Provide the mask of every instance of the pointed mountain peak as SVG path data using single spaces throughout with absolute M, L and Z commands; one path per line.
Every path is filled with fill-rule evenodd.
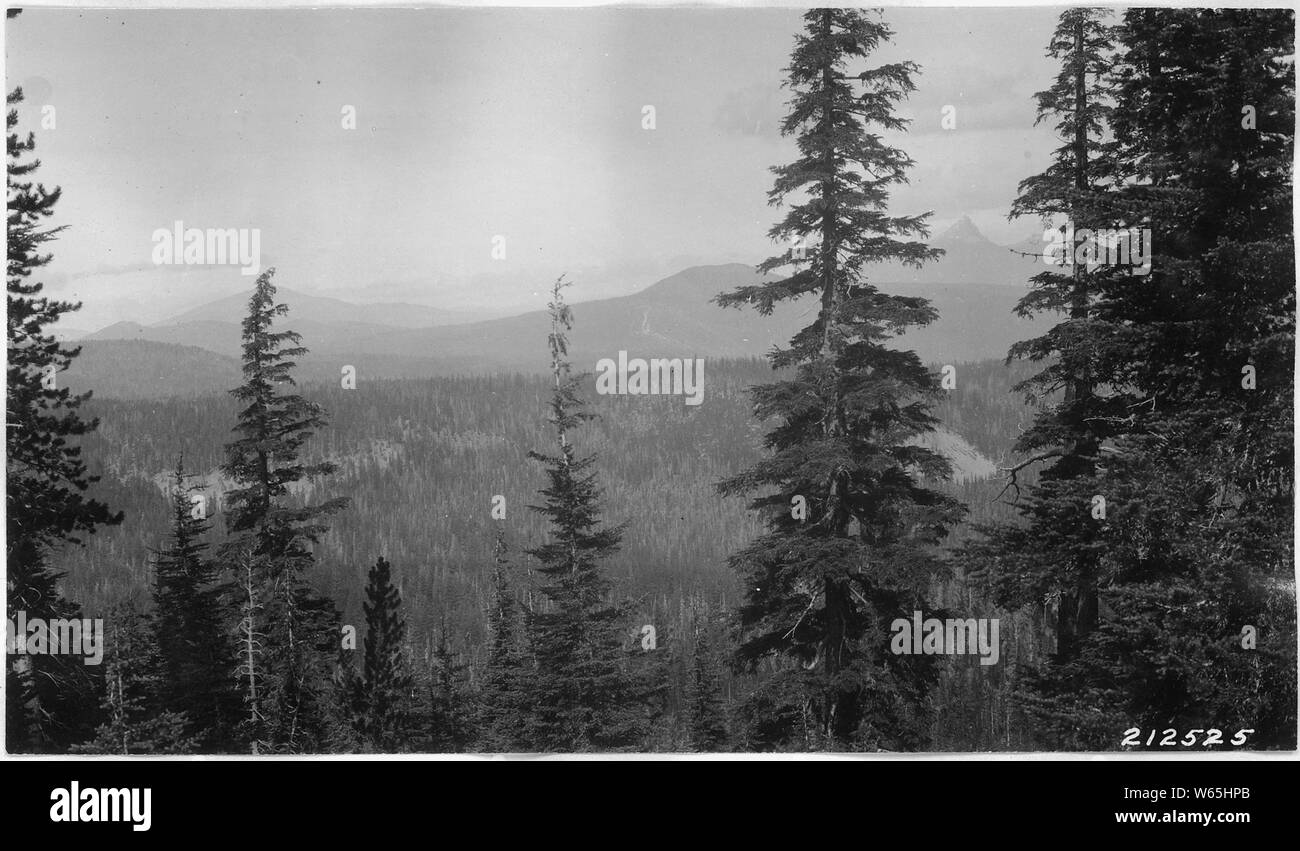
M 960 218 L 937 238 L 936 242 L 950 242 L 985 243 L 990 242 L 968 216 L 963 214 Z

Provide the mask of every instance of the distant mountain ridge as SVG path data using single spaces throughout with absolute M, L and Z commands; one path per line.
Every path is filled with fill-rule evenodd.
M 304 380 L 336 380 L 344 366 L 355 367 L 359 379 L 543 371 L 547 367 L 546 344 L 550 318 L 543 309 L 508 317 L 465 322 L 466 315 L 413 305 L 360 305 L 281 288 L 277 296 L 291 308 L 282 326 L 300 333 L 310 353 L 299 361 L 298 376 Z M 814 320 L 818 304 L 812 296 L 778 306 L 769 317 L 748 308 L 721 308 L 712 302 L 718 294 L 763 280 L 753 266 L 734 263 L 691 267 L 629 295 L 575 302 L 569 356 L 578 370 L 591 370 L 597 361 L 626 350 L 631 357 L 759 357 L 787 344 L 795 333 Z M 931 326 L 913 329 L 891 345 L 914 349 L 925 363 L 951 363 L 1004 357 L 1011 344 L 1043 332 L 1047 323 L 1016 318 L 1013 311 L 1029 277 L 1039 271 L 1034 262 L 986 239 L 965 216 L 932 242 L 948 254 L 919 271 L 888 264 L 868 265 L 866 275 L 884 291 L 930 299 L 940 316 Z M 196 347 L 230 359 L 240 356 L 240 325 L 248 297 L 241 295 L 222 298 L 153 325 L 122 321 L 84 337 L 82 342 L 129 341 Z M 149 369 L 161 378 L 160 392 L 170 376 L 183 384 L 182 369 Z M 83 364 L 80 377 L 94 387 L 94 371 L 112 364 Z M 151 347 L 130 352 L 135 360 L 163 353 Z M 201 369 L 191 355 L 180 362 Z
M 288 305 L 291 316 L 320 323 L 357 323 L 408 328 L 433 327 L 479 321 L 486 318 L 483 314 L 454 311 L 407 303 L 354 303 L 335 298 L 311 295 L 288 288 L 278 288 L 277 293 L 279 301 Z M 150 327 L 175 326 L 197 321 L 240 322 L 246 312 L 251 290 L 205 304 L 154 324 Z
M 720 308 L 711 302 L 717 294 L 762 280 L 753 267 L 741 264 L 689 268 L 634 295 L 575 303 L 570 355 L 576 369 L 591 370 L 597 360 L 625 351 L 634 357 L 759 357 L 788 342 L 795 333 L 813 320 L 817 304 L 811 297 L 778 306 L 767 318 L 748 308 Z M 343 366 L 354 366 L 359 377 L 414 377 L 502 372 L 533 372 L 545 370 L 549 316 L 542 310 L 516 316 L 474 323 L 426 328 L 405 328 L 356 322 L 321 322 L 289 314 L 282 327 L 298 331 L 310 352 L 299 361 L 299 376 L 305 380 L 336 380 Z M 1016 318 L 1012 312 L 1020 294 L 1016 288 L 975 284 L 932 284 L 904 282 L 881 285 L 886 291 L 929 298 L 941 317 L 928 327 L 914 329 L 892 344 L 915 349 L 923 361 L 945 363 L 1003 357 L 1011 343 L 1034 335 L 1032 322 Z M 233 359 L 240 355 L 240 328 L 237 323 L 202 320 L 149 326 L 122 322 L 83 338 L 83 346 L 113 339 L 196 347 Z M 111 363 L 93 365 L 107 370 Z
M 1012 246 L 999 245 L 988 239 L 968 216 L 963 215 L 949 228 L 930 241 L 931 246 L 945 250 L 944 257 L 917 270 L 894 264 L 886 265 L 879 274 L 883 280 L 917 284 L 982 284 L 1023 289 L 1029 278 L 1043 270 L 1040 261 L 1024 256 L 1025 252 L 1042 253 L 1042 241 L 1032 242 L 1031 236 Z
M 76 392 L 92 390 L 97 398 L 134 399 L 152 399 L 172 397 L 191 397 L 226 391 L 238 385 L 242 371 L 240 362 L 234 358 L 194 346 L 137 339 L 79 341 L 82 352 L 59 379 Z

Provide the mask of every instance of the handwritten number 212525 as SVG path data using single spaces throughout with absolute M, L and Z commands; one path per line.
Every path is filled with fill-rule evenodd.
M 1177 746 L 1192 747 L 1196 745 L 1198 733 L 1207 733 L 1205 740 L 1201 744 L 1205 747 L 1223 744 L 1223 731 L 1212 728 L 1208 729 L 1196 728 L 1189 730 L 1180 739 L 1178 730 L 1168 728 L 1162 732 L 1160 740 L 1156 741 L 1157 730 L 1151 730 L 1145 742 L 1141 742 L 1141 728 L 1130 728 L 1126 730 L 1120 747 L 1136 747 L 1144 745 L 1149 747 L 1155 744 L 1161 747 L 1173 747 Z M 1236 731 L 1229 743 L 1232 747 L 1239 747 L 1245 744 L 1248 735 L 1255 732 L 1252 727 Z

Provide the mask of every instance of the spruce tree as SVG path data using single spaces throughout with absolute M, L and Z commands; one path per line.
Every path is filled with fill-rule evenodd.
M 233 647 L 226 633 L 226 609 L 218 579 L 219 568 L 206 553 L 210 545 L 204 540 L 211 526 L 206 517 L 206 500 L 197 487 L 188 484 L 182 458 L 178 460 L 173 476 L 172 505 L 172 537 L 167 548 L 157 554 L 155 560 L 154 609 L 152 625 L 162 667 L 161 702 L 164 709 L 187 715 L 189 726 L 187 731 L 205 751 L 232 749 L 236 708 L 233 684 Z
M 942 253 L 923 244 L 928 215 L 892 216 L 887 207 L 891 188 L 904 182 L 912 161 L 883 137 L 906 128 L 895 107 L 914 87 L 915 64 L 901 61 L 852 73 L 847 66 L 870 55 L 893 31 L 872 13 L 849 9 L 814 9 L 807 13 L 789 65 L 787 86 L 794 92 L 781 132 L 798 138 L 799 159 L 773 169 L 776 179 L 769 196 L 775 206 L 797 199 L 769 236 L 790 248 L 759 266 L 766 274 L 789 266 L 792 272 L 717 297 L 722 307 L 750 304 L 767 316 L 777 303 L 812 294 L 820 303 L 816 319 L 769 358 L 774 369 L 792 369 L 790 378 L 754 388 L 755 417 L 776 422 L 766 438 L 769 457 L 719 486 L 723 494 L 760 492 L 751 505 L 765 513 L 769 532 L 731 557 L 730 563 L 744 578 L 747 599 L 741 608 L 738 665 L 747 671 L 770 659 L 778 667 L 751 698 L 746 716 L 763 731 L 757 741 L 771 747 L 908 749 L 924 744 L 926 695 L 935 673 L 931 659 L 890 653 L 890 623 L 925 608 L 925 591 L 942 567 L 934 548 L 963 513 L 959 505 L 924 481 L 949 475 L 944 458 L 911 442 L 937 424 L 929 409 L 940 388 L 913 351 L 885 345 L 891 338 L 936 319 L 926 299 L 886 294 L 867 278 L 868 264 L 892 261 L 916 267 Z
M 579 752 L 627 749 L 638 743 L 643 725 L 638 688 L 626 669 L 622 643 L 624 612 L 607 600 L 611 588 L 600 563 L 618 548 L 622 527 L 602 526 L 593 455 L 578 457 L 571 436 L 578 427 L 593 418 L 578 394 L 582 377 L 573 375 L 567 357 L 567 335 L 572 326 L 572 313 L 561 292 L 568 284 L 561 278 L 555 282 L 549 307 L 552 328 L 548 338 L 553 382 L 550 415 L 557 446 L 552 454 L 530 451 L 529 457 L 544 464 L 549 484 L 540 491 L 543 503 L 529 507 L 543 515 L 552 526 L 549 541 L 526 552 L 537 561 L 545 606 L 528 617 L 528 633 L 538 667 L 529 679 L 527 702 L 531 713 L 528 726 L 529 744 L 533 750 Z
M 411 715 L 409 703 L 412 679 L 407 667 L 405 642 L 406 624 L 401 612 L 401 595 L 391 581 L 389 564 L 381 555 L 370 569 L 363 606 L 367 626 L 362 677 L 358 684 L 357 725 L 363 748 L 369 751 L 390 753 L 405 749 L 409 742 Z
M 221 552 L 233 575 L 237 603 L 243 614 L 240 661 L 247 715 L 245 735 L 254 752 L 309 752 L 319 748 L 326 734 L 331 666 L 335 657 L 338 614 L 331 602 L 315 593 L 306 580 L 314 561 L 311 547 L 324 532 L 327 515 L 345 506 L 348 500 L 338 497 L 316 505 L 297 505 L 290 488 L 334 471 L 333 463 L 305 463 L 302 458 L 305 443 L 326 421 L 321 407 L 283 388 L 293 386 L 294 359 L 306 353 L 296 332 L 271 330 L 275 319 L 287 314 L 287 305 L 275 303 L 274 268 L 260 274 L 243 323 L 243 384 L 230 392 L 245 406 L 238 412 L 237 438 L 227 445 L 222 471 L 236 482 L 236 488 L 226 494 L 228 540 Z
M 123 516 L 85 493 L 98 477 L 89 475 L 76 440 L 97 428 L 98 419 L 84 419 L 80 410 L 91 394 L 73 395 L 58 379 L 81 350 L 62 346 L 50 330 L 59 319 L 81 305 L 42 295 L 44 285 L 33 278 L 53 257 L 42 251 L 64 228 L 46 226 L 62 193 L 32 181 L 41 161 L 27 158 L 36 146 L 33 132 L 22 138 L 17 131 L 21 87 L 8 94 L 7 133 L 7 292 L 6 511 L 7 604 L 10 615 L 23 610 L 29 619 L 80 618 L 79 606 L 62 597 L 58 585 L 61 574 L 50 566 L 51 554 L 63 543 L 76 543 L 102 525 L 119 523 Z M 83 735 L 78 719 L 93 705 L 92 684 L 79 660 L 57 655 L 10 656 L 6 666 L 6 747 L 13 752 L 60 749 Z

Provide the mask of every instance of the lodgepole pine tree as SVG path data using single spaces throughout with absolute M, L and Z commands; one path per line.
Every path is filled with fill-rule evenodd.
M 549 484 L 540 491 L 544 503 L 529 507 L 546 517 L 551 525 L 550 541 L 526 552 L 538 561 L 545 606 L 528 617 L 528 631 L 537 666 L 530 678 L 526 698 L 531 713 L 527 727 L 530 749 L 545 751 L 606 751 L 630 748 L 639 741 L 644 723 L 636 684 L 626 669 L 622 642 L 624 616 L 620 607 L 608 603 L 609 585 L 600 563 L 617 549 L 623 529 L 601 525 L 594 456 L 577 457 L 570 435 L 592 417 L 578 394 L 581 377 L 572 375 L 567 356 L 567 334 L 572 326 L 572 313 L 561 292 L 568 284 L 561 278 L 554 282 L 550 304 L 551 330 L 548 339 L 554 385 L 549 418 L 555 430 L 557 450 L 553 455 L 530 451 L 529 457 L 544 464 Z
M 411 716 L 410 698 L 412 679 L 406 665 L 405 642 L 406 623 L 401 613 L 401 595 L 391 581 L 389 564 L 381 555 L 370 569 L 363 606 L 367 626 L 362 677 L 357 686 L 357 729 L 364 751 L 393 753 L 402 750 L 409 742 Z
M 167 548 L 156 554 L 152 627 L 161 662 L 160 703 L 165 710 L 185 714 L 189 724 L 187 732 L 206 752 L 232 749 L 236 707 L 232 687 L 234 649 L 227 637 L 222 589 L 218 586 L 219 568 L 206 553 L 210 546 L 204 539 L 211 525 L 206 518 L 206 497 L 195 487 L 187 485 L 182 458 L 178 460 L 173 476 L 172 505 L 172 537 Z
M 499 532 L 493 550 L 492 596 L 488 616 L 490 642 L 480 705 L 482 712 L 479 726 L 483 736 L 482 744 L 485 751 L 513 751 L 526 749 L 526 744 L 520 738 L 520 731 L 526 706 L 523 697 L 525 669 L 521 615 L 511 576 L 511 565 L 503 531 Z
M 294 359 L 306 353 L 296 332 L 270 330 L 275 319 L 288 313 L 285 304 L 275 304 L 274 269 L 267 269 L 257 280 L 242 327 L 244 384 L 230 392 L 244 404 L 234 430 L 240 436 L 227 445 L 222 471 L 236 482 L 236 488 L 226 494 L 228 542 L 220 550 L 235 579 L 236 603 L 242 612 L 239 664 L 247 714 L 245 734 L 253 752 L 308 752 L 318 749 L 326 737 L 332 665 L 336 651 L 338 615 L 331 602 L 313 592 L 305 577 L 314 562 L 311 546 L 325 532 L 325 516 L 347 505 L 346 498 L 336 498 L 317 505 L 297 505 L 290 499 L 290 487 L 334 471 L 333 463 L 307 464 L 301 459 L 304 444 L 325 421 L 323 409 L 298 395 L 281 391 L 284 385 L 293 386 Z
M 50 567 L 50 556 L 63 542 L 75 543 L 99 526 L 120 523 L 123 516 L 85 493 L 98 477 L 89 475 L 76 439 L 96 429 L 98 419 L 83 419 L 80 410 L 91 394 L 74 395 L 57 382 L 81 349 L 61 346 L 50 327 L 81 305 L 42 296 L 44 285 L 32 279 L 53 257 L 40 251 L 64 229 L 45 226 L 62 194 L 60 188 L 49 190 L 31 179 L 41 161 L 26 158 L 35 148 L 34 133 L 23 139 L 16 130 L 23 91 L 17 87 L 8 95 L 7 132 L 7 292 L 6 505 L 7 606 L 11 617 L 20 610 L 30 619 L 80 618 L 80 607 L 62 597 L 57 584 L 62 574 Z M 93 685 L 81 661 L 57 654 L 25 656 L 8 654 L 5 675 L 7 748 L 14 752 L 58 750 L 85 735 L 77 719 L 88 716 L 93 703 Z
M 792 247 L 760 265 L 762 273 L 792 266 L 790 276 L 770 279 L 717 297 L 722 307 L 751 304 L 767 316 L 777 303 L 811 294 L 819 300 L 817 319 L 769 357 L 774 369 L 793 368 L 792 378 L 754 388 L 755 416 L 776 421 L 766 440 L 770 455 L 751 469 L 719 484 L 724 495 L 761 491 L 751 504 L 767 514 L 768 532 L 729 559 L 746 583 L 736 663 L 745 670 L 771 659 L 779 669 L 762 683 L 742 710 L 757 730 L 756 744 L 769 747 L 911 749 L 925 740 L 925 697 L 936 670 L 929 658 L 890 653 L 890 623 L 924 608 L 926 588 L 942 567 L 934 548 L 963 513 L 958 503 L 924 483 L 948 475 L 946 459 L 911 442 L 937 424 L 929 409 L 939 384 L 911 350 L 885 347 L 890 338 L 934 320 L 937 314 L 925 299 L 884 294 L 866 276 L 867 265 L 891 260 L 916 267 L 942 253 L 923 244 L 928 215 L 892 217 L 887 208 L 890 188 L 904 182 L 911 160 L 881 136 L 906 129 L 894 108 L 913 88 L 914 63 L 901 62 L 849 73 L 847 63 L 868 57 L 893 31 L 871 13 L 849 9 L 816 9 L 808 11 L 789 66 L 787 86 L 794 92 L 781 132 L 798 137 L 799 159 L 778 168 L 770 199 L 775 206 L 800 196 L 769 236 Z

